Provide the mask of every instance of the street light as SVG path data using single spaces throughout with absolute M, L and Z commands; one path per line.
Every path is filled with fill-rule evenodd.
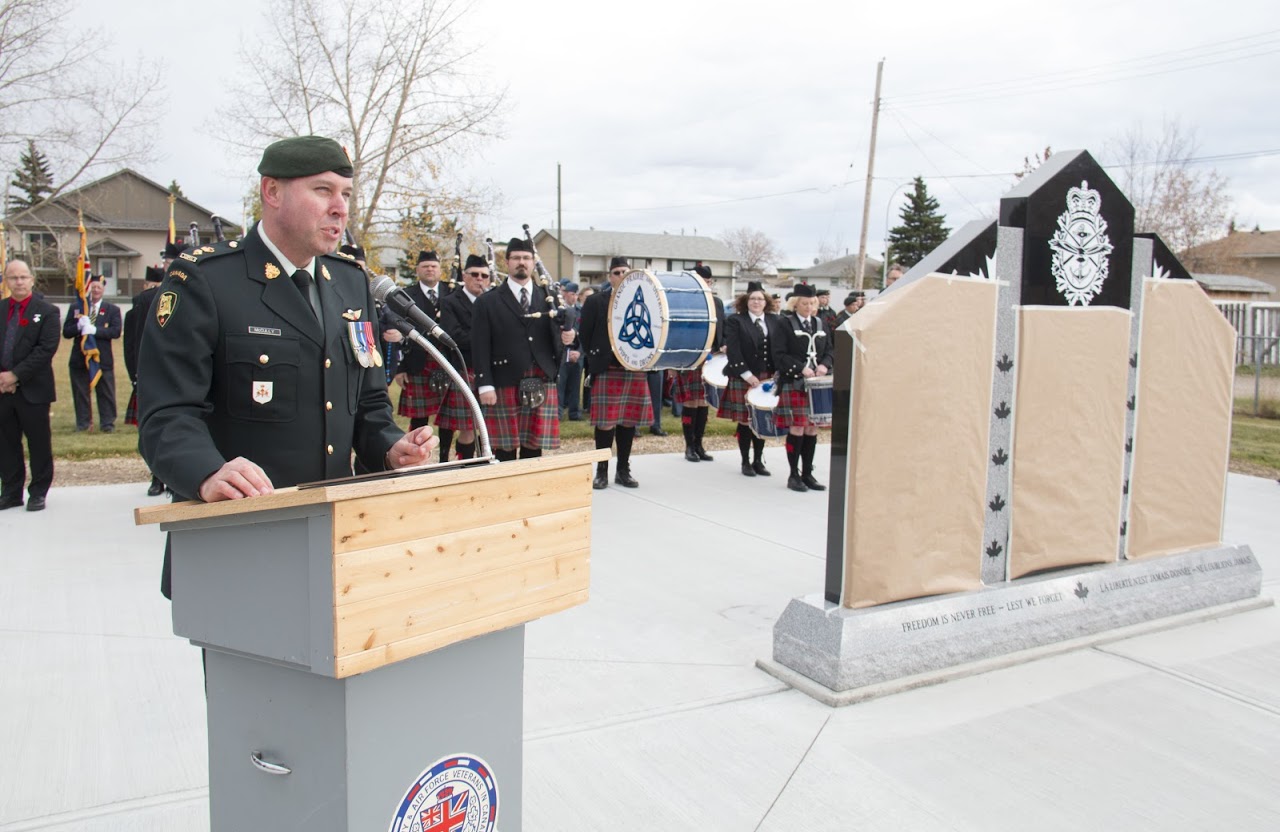
M 899 184 L 891 194 L 886 206 L 884 232 L 884 243 L 882 269 L 882 281 L 881 290 L 885 289 L 885 283 L 887 279 L 887 271 L 889 256 L 889 215 L 892 207 L 893 201 L 897 194 L 906 186 L 912 184 L 913 180 L 909 180 Z

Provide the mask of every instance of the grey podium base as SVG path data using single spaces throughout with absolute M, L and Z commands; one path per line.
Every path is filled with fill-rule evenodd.
M 1271 604 L 1270 599 L 1260 599 L 1262 571 L 1248 546 L 1226 546 L 1149 559 L 1062 570 L 965 593 L 909 600 L 860 610 L 842 609 L 816 594 L 793 599 L 775 624 L 772 661 L 760 660 L 757 666 L 828 705 L 843 705 L 1096 643 L 1204 618 L 1215 617 Z
M 521 828 L 524 627 L 520 626 L 452 645 L 434 652 L 345 679 L 323 677 L 298 668 L 209 648 L 206 654 L 211 832 L 304 828 L 310 832 L 367 832 L 410 827 L 411 823 L 392 825 L 404 806 L 416 818 L 424 812 L 469 819 L 462 829 L 489 829 L 484 817 L 470 817 L 487 809 L 487 785 L 497 786 L 497 830 L 518 832 Z M 433 779 L 422 776 L 436 762 L 464 758 L 484 761 L 483 771 L 455 769 L 481 789 L 459 800 L 464 789 L 447 773 Z M 442 808 L 440 795 L 452 782 L 453 801 Z M 421 781 L 416 799 L 408 798 Z

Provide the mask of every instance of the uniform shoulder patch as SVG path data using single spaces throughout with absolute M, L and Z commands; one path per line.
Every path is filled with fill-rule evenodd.
M 178 304 L 179 296 L 176 292 L 168 291 L 163 293 L 157 298 L 156 305 L 156 320 L 159 326 L 163 327 L 172 319 Z
M 196 260 L 203 262 L 217 257 L 235 252 L 237 247 L 236 241 L 224 241 L 208 245 L 196 249 L 192 252 Z
M 167 273 L 166 277 L 171 277 L 185 282 L 189 276 L 186 272 L 180 269 L 170 269 Z

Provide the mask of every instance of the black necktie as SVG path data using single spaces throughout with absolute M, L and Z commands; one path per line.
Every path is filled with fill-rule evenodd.
M 755 322 L 757 328 L 761 334 L 763 336 L 767 337 L 767 334 L 763 324 L 763 319 L 756 319 Z
M 13 307 L 13 313 L 8 320 L 2 347 L 0 347 L 0 368 L 7 370 L 12 368 L 13 351 L 20 324 L 20 315 L 18 314 L 16 301 L 9 300 Z
M 805 319 L 803 323 L 803 328 L 806 333 L 811 334 L 814 332 L 813 328 L 812 319 Z
M 530 309 L 528 292 L 527 288 L 522 287 L 520 291 L 520 305 L 523 312 L 527 314 Z
M 435 306 L 437 302 L 437 294 L 435 289 L 430 289 L 428 292 L 428 298 L 430 303 Z
M 315 315 L 316 311 L 312 304 L 310 292 L 311 278 L 308 272 L 300 268 L 292 274 L 291 279 L 301 294 L 304 301 Z

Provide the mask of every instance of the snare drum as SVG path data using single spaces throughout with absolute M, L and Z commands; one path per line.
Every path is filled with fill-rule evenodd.
M 774 412 L 779 402 L 775 381 L 767 381 L 747 391 L 746 397 L 752 432 L 759 438 L 775 438 L 786 433 L 786 429 L 777 427 Z
M 727 386 L 728 380 L 725 371 L 728 361 L 727 354 L 716 354 L 707 359 L 702 366 L 702 378 L 704 385 L 705 397 L 710 407 L 718 410 L 723 392 Z
M 653 273 L 643 270 L 632 270 L 612 292 L 610 302 L 610 339 L 612 350 L 622 366 L 632 372 L 670 369 L 683 370 L 696 368 L 710 350 L 715 334 L 715 310 L 713 294 L 701 278 L 691 273 Z
M 807 377 L 805 383 L 809 399 L 811 425 L 822 428 L 831 427 L 833 419 L 834 389 L 832 375 Z

